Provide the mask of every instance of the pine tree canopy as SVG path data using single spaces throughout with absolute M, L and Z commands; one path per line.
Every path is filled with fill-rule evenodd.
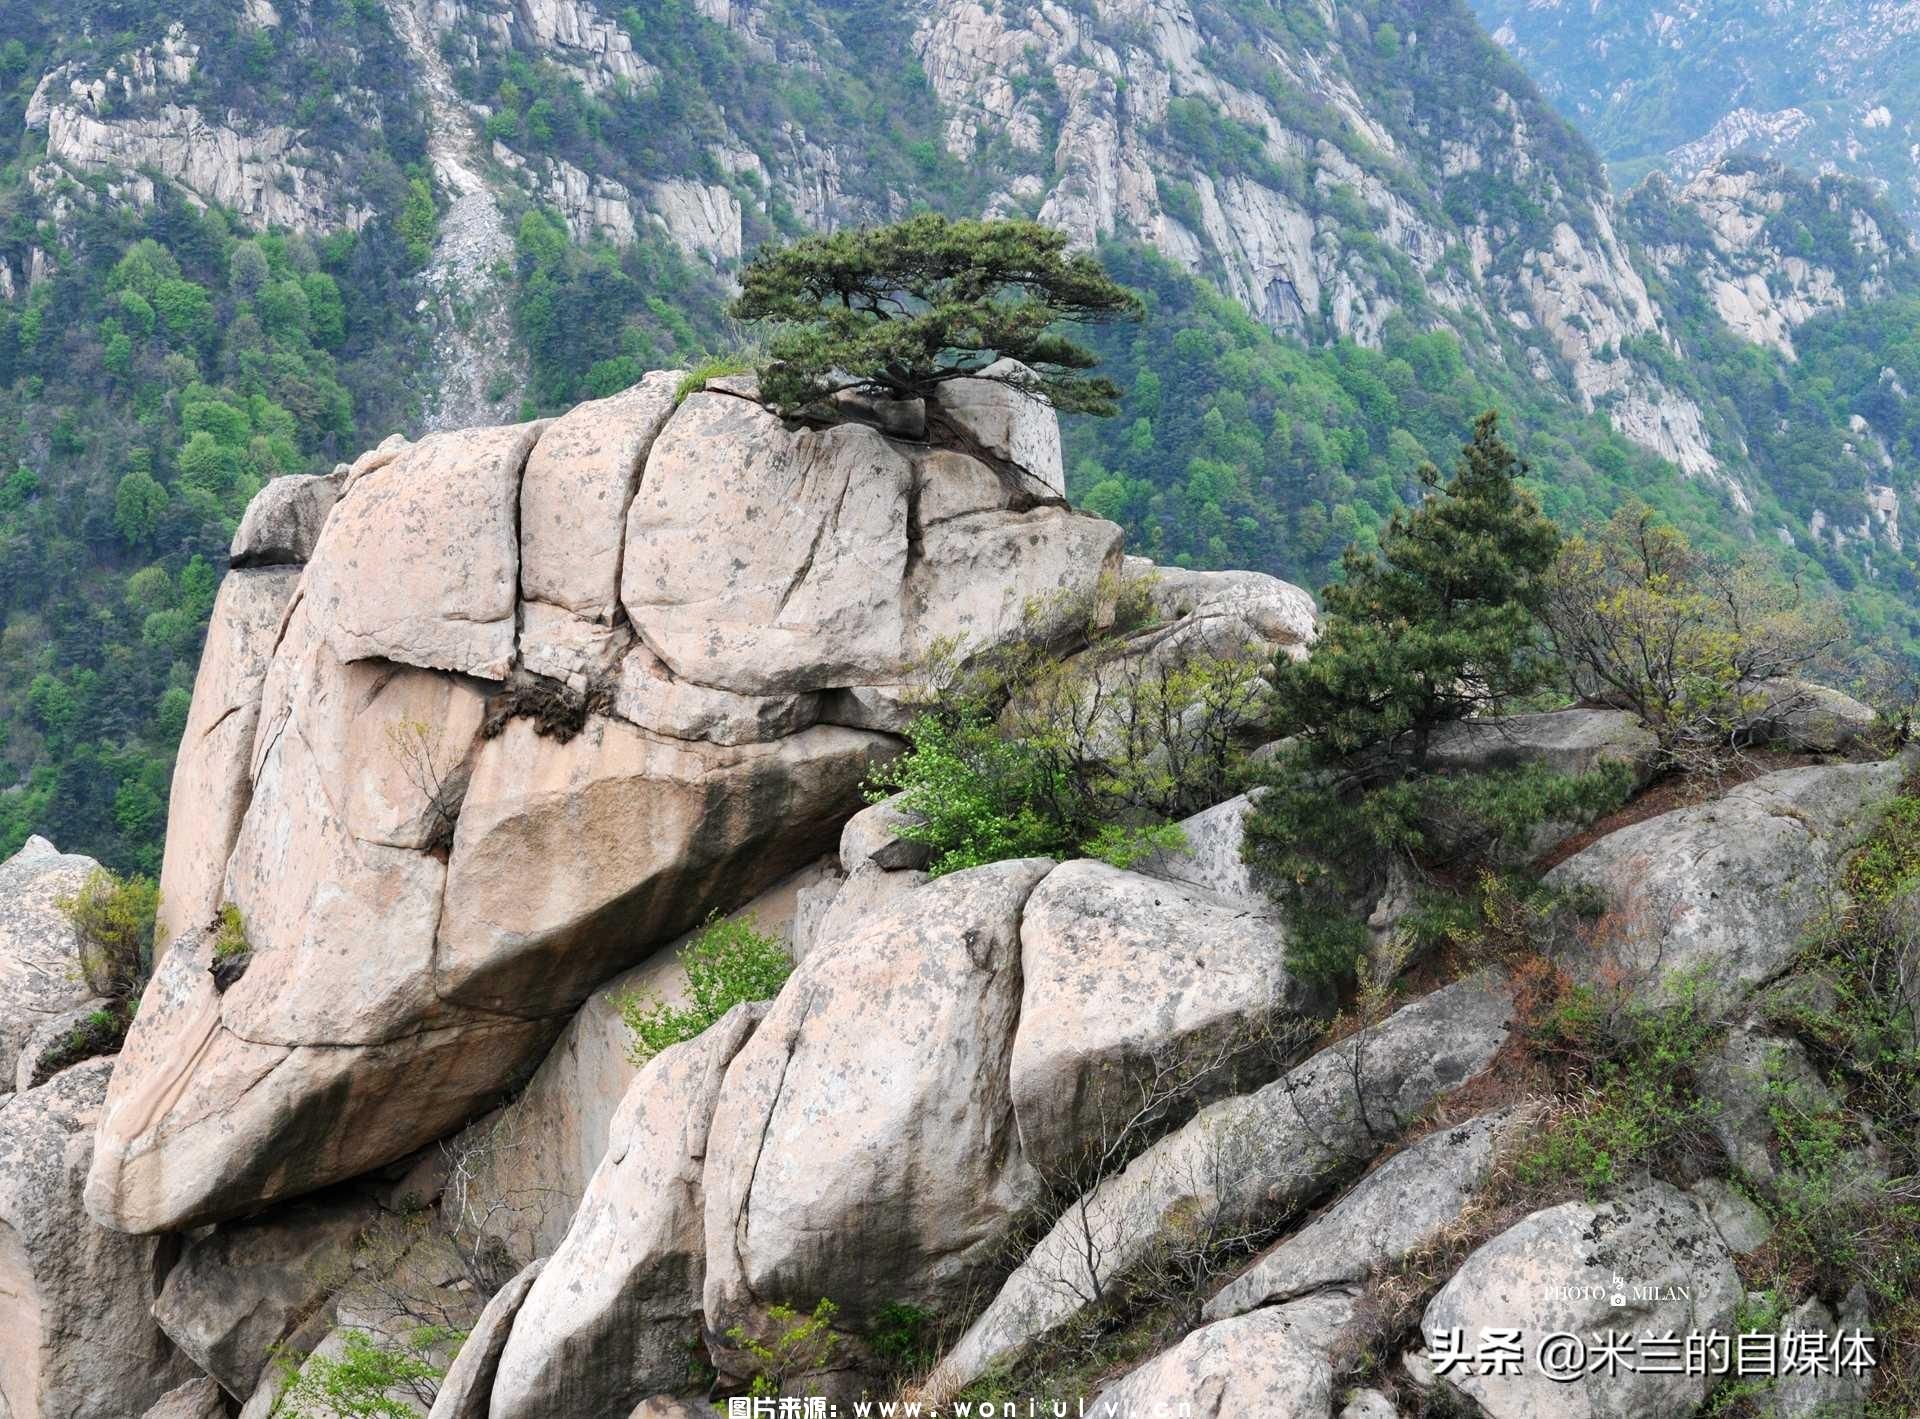
M 954 220 L 926 213 L 889 226 L 826 233 L 761 251 L 744 269 L 732 313 L 738 319 L 772 325 L 759 371 L 761 395 L 780 408 L 798 409 L 844 389 L 892 399 L 930 398 L 945 381 L 974 375 L 1006 356 L 1033 372 L 1002 381 L 1063 411 L 1109 415 L 1116 411 L 1120 390 L 1108 379 L 1083 373 L 1098 363 L 1094 353 L 1060 332 L 1062 326 L 1140 317 L 1142 304 L 1088 253 L 1068 253 L 1064 234 L 1029 220 Z
M 1539 629 L 1545 575 L 1555 561 L 1560 534 L 1516 481 L 1527 469 L 1500 438 L 1494 412 L 1481 415 L 1447 482 L 1430 463 L 1419 471 L 1428 494 L 1418 506 L 1394 514 L 1375 553 L 1350 548 L 1343 562 L 1344 581 L 1325 588 L 1319 638 L 1306 662 L 1281 661 L 1276 667 L 1276 729 L 1301 736 L 1323 762 L 1383 746 L 1404 749 L 1421 769 L 1435 727 L 1541 687 L 1551 670 Z

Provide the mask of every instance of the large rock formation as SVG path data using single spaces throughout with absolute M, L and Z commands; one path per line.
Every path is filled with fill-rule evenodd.
M 0 1101 L 0 1414 L 28 1419 L 120 1419 L 141 1412 L 189 1373 L 148 1313 L 175 1251 L 174 1239 L 125 1236 L 92 1223 L 79 1203 L 112 1061 L 98 1058 L 73 1067 L 37 1089 Z
M 76 893 L 99 864 L 83 856 L 62 853 L 43 838 L 33 837 L 0 866 L 0 1086 L 12 1088 L 18 1057 L 39 1025 L 87 1003 L 92 994 L 81 975 L 79 937 L 58 904 L 61 899 Z
M 1190 1235 L 1198 1228 L 1234 1236 L 1305 1201 L 1346 1170 L 1362 1164 L 1436 1098 L 1483 1072 L 1508 1035 L 1512 1011 L 1503 982 L 1476 976 L 1415 1001 L 1389 1018 L 1322 1051 L 1263 1089 L 1217 1102 L 1071 1203 L 927 1381 L 932 1397 L 945 1398 L 1083 1313 L 1105 1290 L 1175 1235 Z
M 706 1252 L 705 1164 L 714 1109 L 729 1067 L 768 1008 L 758 1003 L 740 1005 L 695 1039 L 668 1048 L 637 1076 L 614 1120 L 608 1152 L 564 1241 L 527 1294 L 498 1362 L 489 1414 L 492 1419 L 540 1419 L 555 1412 L 621 1414 L 651 1394 L 672 1389 L 685 1379 L 689 1345 L 699 1339 Z
M 348 1177 L 406 1154 L 474 1117 L 535 1057 L 589 992 L 715 910 L 732 908 L 829 848 L 873 762 L 897 744 L 883 733 L 819 722 L 855 688 L 895 685 L 933 643 L 1045 635 L 1098 611 L 1119 561 L 1118 529 L 1039 498 L 1022 478 L 852 422 L 822 429 L 785 425 L 740 390 L 693 395 L 674 411 L 664 376 L 554 422 L 444 434 L 383 447 L 353 465 L 321 525 L 282 619 L 275 614 L 291 572 L 261 567 L 232 584 L 195 698 L 195 760 L 171 818 L 167 869 L 180 939 L 156 975 L 113 1084 L 89 1195 L 95 1215 L 114 1226 L 148 1231 L 215 1219 Z M 193 933 L 223 900 L 240 908 L 252 952 L 224 992 L 208 973 L 212 945 Z M 919 516 L 923 483 L 984 488 L 975 505 L 929 526 Z M 1029 430 L 1001 438 L 1007 455 L 1044 456 L 1046 441 Z M 307 536 L 260 534 L 263 560 L 301 551 Z
M 860 1329 L 880 1305 L 901 1301 L 939 1314 L 1000 1263 L 999 1250 L 1021 1209 L 1038 1199 L 1040 1183 L 1028 1160 L 1040 1141 L 1017 1135 L 1007 1068 L 1020 1004 L 1020 922 L 1029 895 L 1053 865 L 1045 860 L 1015 860 L 972 869 L 931 882 L 843 939 L 817 942 L 727 1074 L 708 1140 L 705 1313 L 715 1337 L 740 1324 L 757 1334 L 766 1307 L 804 1296 L 835 1297 L 852 1329 Z
M 1631 1332 L 1642 1336 L 1731 1331 L 1742 1287 L 1724 1245 L 1693 1198 L 1657 1181 L 1600 1204 L 1570 1201 L 1528 1216 L 1475 1252 L 1427 1307 L 1422 1325 L 1429 1348 L 1475 1349 L 1490 1331 L 1518 1331 L 1524 1345 L 1534 1347 L 1553 1334 L 1574 1332 L 1590 1344 L 1601 1331 Z M 1440 1382 L 1468 1398 L 1490 1419 L 1526 1419 L 1547 1413 L 1577 1413 L 1597 1419 L 1622 1419 L 1646 1413 L 1691 1414 L 1710 1384 L 1706 1374 L 1650 1365 L 1577 1367 L 1572 1380 L 1529 1357 L 1511 1371 L 1480 1365 L 1449 1367 Z
M 1608 835 L 1552 870 L 1545 879 L 1553 886 L 1589 885 L 1602 891 L 1608 912 L 1567 960 L 1576 970 L 1615 965 L 1637 980 L 1652 982 L 1684 973 L 1698 979 L 1708 993 L 1723 1001 L 1782 972 L 1801 948 L 1805 932 L 1830 905 L 1845 856 L 1875 824 L 1879 807 L 1909 770 L 1905 758 L 1881 763 L 1795 768 L 1762 775 L 1716 800 L 1634 824 Z

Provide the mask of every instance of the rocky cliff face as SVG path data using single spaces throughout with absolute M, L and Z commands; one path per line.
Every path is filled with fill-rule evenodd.
M 532 199 L 558 212 L 576 241 L 626 245 L 657 235 L 692 264 L 729 273 L 749 248 L 775 232 L 888 219 L 961 174 L 958 205 L 994 214 L 1032 213 L 1085 241 L 1137 240 L 1221 286 L 1268 324 L 1315 341 L 1348 338 L 1375 345 L 1391 318 L 1449 326 L 1526 379 L 1541 381 L 1695 475 L 1724 475 L 1699 410 L 1650 365 L 1618 352 L 1637 338 L 1669 338 L 1616 229 L 1611 199 L 1588 155 L 1460 10 L 1386 12 L 1369 22 L 1327 8 L 1285 23 L 1222 6 L 1131 0 L 1012 7 L 926 0 L 876 19 L 864 40 L 823 10 L 777 14 L 756 2 L 703 7 L 701 16 L 725 29 L 698 100 L 673 98 L 695 38 L 668 16 L 635 30 L 587 0 L 507 6 L 489 0 L 393 1 L 383 44 L 407 74 L 398 98 L 423 116 L 436 187 L 447 207 L 430 265 L 416 280 L 436 337 L 428 387 L 428 427 L 456 427 L 495 418 L 526 375 L 511 353 L 499 273 L 515 255 L 503 209 Z M 103 61 L 70 61 L 45 74 L 27 120 L 48 133 L 46 173 L 156 175 L 259 224 L 316 232 L 362 226 L 374 213 L 341 130 L 381 124 L 370 102 L 345 94 L 326 135 L 195 101 L 208 35 L 178 23 L 156 42 Z M 805 90 L 850 105 L 885 42 L 908 47 L 923 98 L 940 153 L 897 151 L 886 132 L 795 98 L 763 113 L 770 96 Z M 570 98 L 530 118 L 528 82 L 573 92 L 602 114 L 565 118 Z M 238 25 L 233 38 L 307 43 L 276 15 Z M 658 134 L 701 101 L 711 105 L 688 132 Z M 592 134 L 632 122 L 631 141 Z

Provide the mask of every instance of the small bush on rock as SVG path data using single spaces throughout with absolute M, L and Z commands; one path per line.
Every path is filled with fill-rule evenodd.
M 755 357 L 750 351 L 729 354 L 711 355 L 702 358 L 685 374 L 675 387 L 674 402 L 676 408 L 688 395 L 705 390 L 709 381 L 727 376 L 752 373 Z
M 670 1046 L 696 1037 L 739 1003 L 774 998 L 794 967 L 781 942 L 757 930 L 751 919 L 711 918 L 679 955 L 687 977 L 687 1005 L 674 1006 L 656 994 L 622 993 L 613 1000 L 633 1038 L 628 1050 L 631 1060 L 639 1066 Z
M 96 868 L 74 895 L 59 899 L 57 904 L 75 928 L 79 941 L 81 970 L 86 984 L 95 994 L 114 1000 L 136 999 L 150 971 L 159 895 L 155 882 L 143 876 L 121 877 L 106 868 Z
M 769 1342 L 755 1338 L 738 1325 L 727 1331 L 728 1339 L 751 1355 L 757 1368 L 749 1392 L 755 1398 L 778 1398 L 794 1377 L 826 1368 L 838 1348 L 839 1339 L 831 1324 L 839 1309 L 830 1299 L 822 1298 L 808 1316 L 787 1305 L 770 1306 L 767 1316 L 777 1331 Z

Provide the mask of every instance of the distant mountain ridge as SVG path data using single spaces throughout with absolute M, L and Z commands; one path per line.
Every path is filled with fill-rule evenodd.
M 1833 0 L 1782 0 L 1778 3 L 1652 5 L 1641 0 L 1606 6 L 1551 0 L 1473 0 L 1475 12 L 1498 42 L 1514 54 L 1555 104 L 1592 140 L 1624 186 L 1657 167 L 1685 180 L 1729 154 L 1774 158 L 1808 173 L 1855 176 L 1874 184 L 1910 222 L 1920 215 L 1920 9 L 1909 0 L 1848 4 Z

